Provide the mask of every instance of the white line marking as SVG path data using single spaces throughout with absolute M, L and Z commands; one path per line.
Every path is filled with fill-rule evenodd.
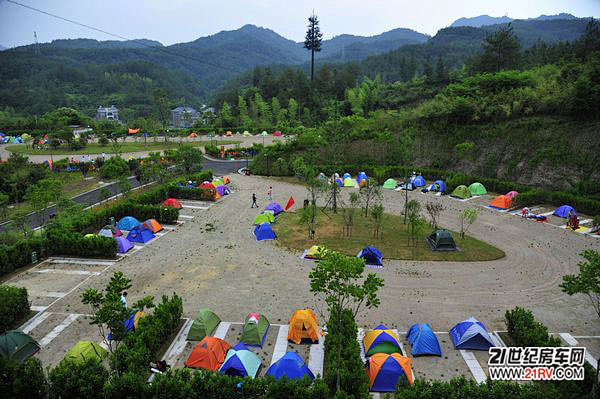
M 207 210 L 210 208 L 208 207 L 195 206 L 189 205 L 182 205 L 182 208 L 193 209 Z M 182 216 L 181 214 L 180 216 Z
M 46 312 L 44 313 L 40 313 L 38 317 L 33 318 L 25 325 L 21 327 L 21 331 L 22 331 L 27 334 L 49 317 L 52 313 L 53 312 Z
M 224 339 L 230 326 L 233 323 L 225 322 L 220 322 L 220 323 L 215 331 L 214 336 L 215 337 L 220 339 Z
M 490 335 L 496 346 L 501 347 L 506 347 L 506 345 L 499 335 L 497 331 L 493 331 L 491 335 Z
M 484 371 L 477 360 L 474 354 L 470 351 L 460 350 L 462 356 L 476 381 L 476 382 L 480 383 L 485 382 L 487 378 Z
M 600 336 L 573 336 L 573 338 L 580 339 L 600 339 Z
M 49 263 L 70 264 L 77 264 L 92 265 L 107 266 L 111 266 L 115 264 L 115 261 L 99 260 L 82 259 L 74 258 L 52 258 Z
M 180 214 L 179 217 L 179 218 L 190 219 L 190 220 L 194 218 L 194 216 L 184 215 Z
M 559 335 L 568 345 L 572 346 L 576 346 L 580 345 L 578 341 L 569 333 L 559 333 Z M 597 361 L 589 352 L 586 347 L 585 356 L 585 358 L 587 362 L 591 364 L 594 369 L 596 369 L 597 365 Z
M 162 358 L 170 365 L 174 365 L 176 362 L 176 357 L 180 355 L 184 349 L 186 345 L 187 341 L 187 336 L 191 327 L 193 323 L 193 319 L 187 319 L 173 342 Z
M 82 270 L 72 270 L 50 269 L 41 269 L 39 270 L 33 270 L 33 272 L 40 273 L 57 273 L 62 274 L 81 275 L 99 275 L 99 272 L 94 272 Z
M 29 307 L 32 311 L 41 312 L 42 312 L 48 308 L 48 306 L 41 306 L 33 305 Z
M 554 212 L 555 211 L 551 211 L 549 212 L 543 213 L 537 216 L 549 216 L 553 214 Z
M 54 339 L 66 328 L 76 320 L 81 314 L 70 314 L 64 320 L 44 337 L 39 342 L 40 347 L 45 347 Z
M 396 334 L 396 337 L 398 341 L 401 350 L 401 354 L 406 357 L 408 357 L 408 354 L 403 345 L 402 341 L 398 332 L 396 329 L 392 329 L 391 331 Z
M 45 297 L 61 298 L 68 294 L 67 293 L 57 292 L 44 292 L 34 291 L 30 291 L 30 296 Z
M 317 344 L 312 344 L 310 347 L 308 366 L 315 376 L 319 375 L 323 375 L 324 350 L 323 344 L 324 337 L 321 336 Z
M 289 325 L 279 327 L 279 330 L 274 348 L 274 351 L 272 356 L 271 365 L 277 361 L 284 356 L 287 351 L 288 339 L 287 340 L 289 329 Z

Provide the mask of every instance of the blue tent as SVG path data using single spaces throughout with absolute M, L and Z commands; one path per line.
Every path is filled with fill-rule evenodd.
M 244 377 L 248 376 L 252 378 L 255 378 L 260 368 L 261 364 L 260 358 L 250 350 L 247 346 L 241 343 L 228 350 L 226 358 L 219 370 L 220 373 L 226 375 Z
M 142 225 L 139 225 L 130 230 L 127 238 L 131 243 L 135 242 L 144 244 L 156 237 L 150 230 L 146 228 Z
M 130 216 L 125 216 L 127 217 L 123 217 L 117 224 L 117 228 L 118 226 L 119 230 L 124 230 L 128 231 L 141 224 L 138 220 Z
M 416 187 L 424 187 L 426 184 L 425 179 L 421 176 L 417 176 L 412 180 L 412 184 Z
M 342 181 L 346 179 L 347 178 L 352 178 L 351 174 L 347 173 L 344 173 L 343 178 L 342 176 Z
M 412 348 L 410 353 L 414 356 L 425 355 L 436 355 L 441 356 L 442 354 L 438 339 L 435 334 L 427 323 L 419 323 L 411 326 L 406 336 L 406 337 Z
M 273 376 L 277 380 L 284 376 L 288 379 L 301 379 L 305 376 L 307 376 L 311 379 L 315 379 L 314 375 L 299 355 L 294 352 L 287 352 L 284 356 L 270 366 L 265 375 Z
M 359 172 L 358 176 L 357 177 L 357 182 L 359 183 L 363 180 L 367 180 L 367 176 L 365 172 Z
M 483 324 L 473 317 L 461 322 L 454 326 L 450 331 L 450 335 L 456 349 L 488 350 L 491 347 L 495 346 L 487 330 Z
M 276 236 L 271 227 L 269 223 L 262 223 L 264 224 L 257 225 L 254 230 L 254 234 L 257 240 L 257 241 L 268 240 L 272 240 L 276 239 Z
M 445 182 L 441 180 L 437 180 L 429 187 L 429 191 L 445 192 L 446 188 Z
M 574 208 L 568 205 L 563 205 L 556 209 L 553 213 L 554 216 L 557 216 L 563 218 L 567 218 L 570 212 L 571 212 L 576 215 L 576 212 Z
M 357 256 L 357 257 L 365 259 L 365 262 L 367 265 L 382 266 L 382 256 L 380 252 L 375 248 L 371 246 L 368 246 L 361 250 Z

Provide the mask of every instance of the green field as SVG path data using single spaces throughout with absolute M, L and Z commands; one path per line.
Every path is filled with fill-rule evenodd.
M 499 259 L 506 255 L 503 251 L 487 243 L 468 236 L 461 240 L 459 233 L 451 232 L 460 252 L 435 252 L 431 250 L 425 240 L 426 236 L 430 234 L 432 229 L 426 229 L 424 234 L 418 239 L 416 246 L 409 245 L 407 229 L 403 223 L 403 217 L 394 215 L 384 214 L 383 237 L 374 238 L 371 220 L 360 215 L 360 210 L 356 210 L 352 236 L 348 237 L 343 236 L 344 224 L 342 214 L 335 215 L 330 212 L 331 219 L 320 213 L 316 230 L 316 237 L 314 241 L 308 239 L 307 227 L 299 223 L 299 215 L 295 213 L 285 213 L 280 215 L 276 223 L 271 226 L 277 235 L 277 244 L 293 249 L 301 251 L 313 245 L 321 245 L 348 255 L 356 256 L 361 249 L 368 245 L 374 246 L 380 250 L 384 258 L 408 260 L 457 261 L 486 261 Z
M 85 148 L 78 150 L 71 150 L 65 147 L 60 147 L 55 150 L 53 149 L 46 150 L 42 149 L 32 149 L 25 144 L 10 145 L 6 147 L 7 151 L 23 154 L 34 155 L 72 155 L 95 154 L 105 153 L 109 154 L 114 152 L 112 145 L 102 146 L 97 143 L 90 143 Z M 167 149 L 175 149 L 179 147 L 180 143 L 176 141 L 164 142 L 165 141 L 157 142 L 152 141 L 147 143 L 139 142 L 130 142 L 120 143 L 120 152 L 125 153 L 148 151 L 161 151 Z M 222 145 L 233 144 L 238 144 L 240 141 L 230 140 L 223 140 L 219 141 L 185 142 L 182 144 L 191 144 L 194 146 L 201 147 L 210 144 Z

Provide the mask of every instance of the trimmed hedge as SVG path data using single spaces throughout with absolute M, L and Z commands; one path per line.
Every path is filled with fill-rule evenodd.
M 0 275 L 9 273 L 21 267 L 31 264 L 31 253 L 35 251 L 37 254 L 38 259 L 46 258 L 49 254 L 47 242 L 45 238 L 37 237 L 33 237 L 28 239 L 23 239 L 12 245 L 0 245 Z
M 26 288 L 22 288 L 13 286 L 1 285 L 0 288 L 0 334 L 1 334 L 14 327 L 15 322 L 20 320 L 30 312 L 30 305 L 28 301 L 28 294 Z
M 168 188 L 168 196 L 173 198 L 194 200 L 215 201 L 216 190 L 211 189 L 195 188 L 188 188 L 179 186 L 175 184 L 171 184 Z
M 369 399 L 369 383 L 360 354 L 360 345 L 356 338 L 358 332 L 355 321 L 350 310 L 344 309 L 341 315 L 340 322 L 338 322 L 338 311 L 333 310 L 327 324 L 328 332 L 325 339 L 324 346 L 325 357 L 324 380 L 331 393 L 335 393 L 337 390 L 337 376 L 339 371 L 341 392 L 337 392 L 335 396 L 344 398 Z
M 179 326 L 183 312 L 182 299 L 174 293 L 171 299 L 163 295 L 162 299 L 162 303 L 157 306 L 152 314 L 140 319 L 138 328 L 132 333 L 127 334 L 125 338 L 116 350 L 111 356 L 110 361 L 111 368 L 116 371 L 121 375 L 127 372 L 132 372 L 138 375 L 146 375 L 149 362 L 154 361 L 160 348 Z
M 100 257 L 113 258 L 117 251 L 117 242 L 112 238 L 98 236 L 86 238 L 79 233 L 65 230 L 61 228 L 50 228 L 46 233 L 47 243 L 51 254 L 55 254 L 90 257 Z

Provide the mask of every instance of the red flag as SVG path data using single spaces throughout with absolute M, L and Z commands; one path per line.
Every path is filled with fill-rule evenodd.
M 292 207 L 295 203 L 293 198 L 291 195 L 290 197 L 285 208 L 285 211 L 289 211 L 287 210 Z

